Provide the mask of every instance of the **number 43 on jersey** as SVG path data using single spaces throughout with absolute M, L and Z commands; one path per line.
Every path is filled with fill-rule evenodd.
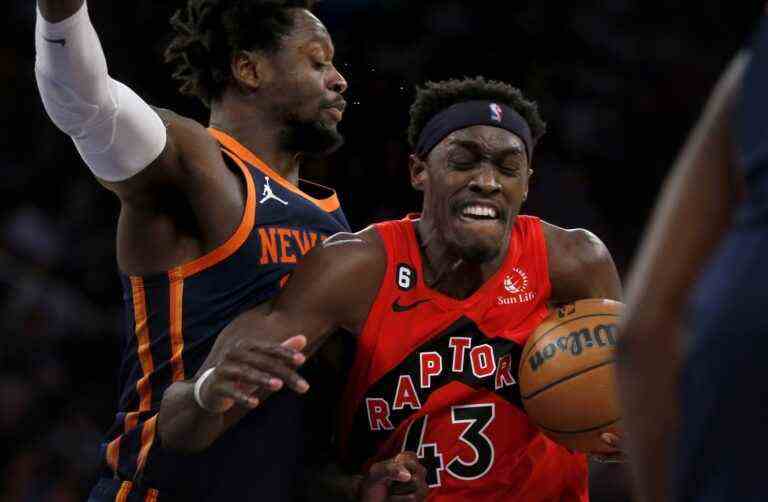
M 424 443 L 424 438 L 429 424 L 429 415 L 424 415 L 415 420 L 409 425 L 403 444 L 402 451 L 411 451 L 416 452 L 417 456 L 427 471 L 426 480 L 429 487 L 436 487 L 441 485 L 441 477 L 444 470 L 457 479 L 466 480 L 475 480 L 485 475 L 493 465 L 494 457 L 494 447 L 489 437 L 484 434 L 485 430 L 495 417 L 495 404 L 475 404 L 474 405 L 452 406 L 451 411 L 451 420 L 453 424 L 467 424 L 458 439 L 467 445 L 474 451 L 474 458 L 466 461 L 459 456 L 454 457 L 446 462 L 436 443 Z

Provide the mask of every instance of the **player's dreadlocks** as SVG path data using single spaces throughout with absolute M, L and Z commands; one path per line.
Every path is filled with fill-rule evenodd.
M 175 67 L 173 77 L 181 82 L 180 91 L 184 94 L 198 97 L 209 107 L 211 101 L 220 97 L 231 76 L 230 64 L 233 55 L 242 50 L 259 50 L 269 53 L 279 49 L 281 39 L 289 33 L 294 24 L 288 9 L 293 8 L 311 9 L 318 0 L 188 0 L 187 8 L 176 11 L 171 20 L 175 35 L 165 52 L 165 60 Z
M 454 104 L 467 101 L 478 100 L 485 100 L 499 102 L 511 107 L 524 118 L 530 127 L 532 136 L 535 142 L 543 135 L 546 129 L 546 125 L 539 114 L 536 103 L 526 99 L 522 94 L 520 90 L 510 85 L 499 81 L 487 80 L 483 77 L 479 76 L 474 78 L 454 79 L 436 82 L 428 82 L 422 87 L 418 87 L 415 100 L 410 109 L 410 123 L 408 131 L 408 139 L 411 146 L 415 148 L 422 131 L 432 117 Z

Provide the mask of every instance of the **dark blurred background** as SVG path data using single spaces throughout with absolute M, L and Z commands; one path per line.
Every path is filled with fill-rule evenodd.
M 720 70 L 749 36 L 765 0 L 732 2 L 611 0 L 568 3 L 555 1 L 481 1 L 325 0 L 319 10 L 337 45 L 337 64 L 350 83 L 348 112 L 342 126 L 348 144 L 330 159 L 307 167 L 303 176 L 336 187 L 353 228 L 418 209 L 419 200 L 408 184 L 406 130 L 414 86 L 427 80 L 479 75 L 511 82 L 537 102 L 550 127 L 534 156 L 535 177 L 526 210 L 560 226 L 589 228 L 607 243 L 624 277 L 661 183 Z M 0 32 L 0 314 L 2 322 L 0 365 L 0 501 L 82 501 L 96 474 L 98 439 L 110 423 L 116 404 L 116 375 L 122 336 L 120 329 L 121 292 L 115 265 L 115 229 L 119 206 L 115 197 L 95 183 L 70 142 L 45 117 L 33 78 L 34 0 L 5 0 Z M 150 102 L 206 122 L 206 110 L 195 101 L 180 96 L 161 58 L 168 36 L 168 18 L 185 0 L 136 0 L 125 2 L 90 0 L 91 15 L 106 52 L 112 75 L 135 89 Z M 593 470 L 593 501 L 622 501 L 623 468 L 597 466 Z

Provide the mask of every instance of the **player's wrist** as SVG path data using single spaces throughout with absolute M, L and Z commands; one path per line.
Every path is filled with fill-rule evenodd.
M 219 412 L 212 404 L 207 402 L 204 398 L 204 390 L 203 388 L 207 381 L 212 377 L 216 367 L 214 366 L 205 371 L 196 379 L 192 389 L 192 396 L 197 406 L 204 411 L 211 414 L 218 414 Z

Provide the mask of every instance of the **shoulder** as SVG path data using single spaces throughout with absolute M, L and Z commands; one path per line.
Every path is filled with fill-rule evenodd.
M 610 253 L 604 243 L 591 231 L 582 228 L 568 229 L 556 226 L 542 220 L 541 224 L 546 243 L 550 261 L 570 261 L 574 264 L 605 261 L 611 259 Z
M 358 232 L 342 232 L 332 235 L 309 254 L 322 256 L 324 261 L 338 262 L 339 266 L 348 265 L 355 265 L 370 266 L 376 268 L 380 265 L 386 265 L 386 251 L 380 236 L 372 225 Z M 344 263 L 350 261 L 354 263 Z
M 387 261 L 386 253 L 374 229 L 370 227 L 358 233 L 338 233 L 325 240 L 322 245 L 317 246 L 302 259 L 286 286 L 275 302 L 274 311 L 289 315 L 296 311 L 322 312 L 322 315 L 333 319 L 339 325 L 352 332 L 359 332 L 377 295 L 386 271 Z
M 620 283 L 613 259 L 607 247 L 594 233 L 582 228 L 566 229 L 541 221 L 542 229 L 546 242 L 550 280 L 555 301 L 570 301 L 593 297 L 621 299 Z
M 195 154 L 199 155 L 201 151 L 214 152 L 218 152 L 219 148 L 216 140 L 201 123 L 195 120 L 176 113 L 171 110 L 162 108 L 154 108 L 166 126 L 171 143 L 170 147 L 174 149 L 179 159 L 182 161 L 194 160 Z M 186 164 L 194 165 L 194 162 L 182 162 Z
M 203 177 L 195 175 L 213 171 L 220 167 L 226 168 L 221 157 L 218 144 L 203 125 L 196 121 L 178 114 L 168 109 L 153 108 L 165 125 L 167 133 L 166 145 L 160 156 L 142 171 L 127 180 L 116 182 L 100 181 L 103 185 L 117 194 L 123 202 L 131 206 L 146 207 L 157 205 L 153 203 L 159 192 L 163 192 L 163 200 L 168 190 L 194 188 L 197 179 Z
M 318 284 L 333 285 L 335 289 L 341 289 L 347 292 L 356 292 L 362 294 L 370 290 L 377 290 L 386 270 L 387 258 L 384 247 L 373 228 L 369 227 L 357 233 L 338 233 L 330 237 L 307 254 L 297 267 L 289 284 L 298 282 L 303 283 L 318 282 Z

